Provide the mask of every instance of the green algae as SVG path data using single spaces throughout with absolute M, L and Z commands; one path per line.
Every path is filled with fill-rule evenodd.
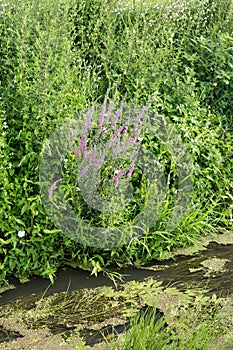
M 31 346 L 30 350 L 33 349 L 34 343 L 39 346 L 34 349 L 39 349 L 40 344 L 51 344 L 53 337 L 58 349 L 74 349 L 74 345 L 81 339 L 83 343 L 89 338 L 99 332 L 105 327 L 110 325 L 114 327 L 120 324 L 124 325 L 130 317 L 136 315 L 139 309 L 145 305 L 150 305 L 156 307 L 164 313 L 167 324 L 173 324 L 177 318 L 189 309 L 192 310 L 194 304 L 200 308 L 205 306 L 219 308 L 219 299 L 207 297 L 204 290 L 194 290 L 190 289 L 183 292 L 174 287 L 164 288 L 160 282 L 151 278 L 142 282 L 132 281 L 127 283 L 121 284 L 117 288 L 109 287 L 99 287 L 92 289 L 85 289 L 77 291 L 57 293 L 49 296 L 43 296 L 33 295 L 29 298 L 22 298 L 4 305 L 0 306 L 0 325 L 9 329 L 20 332 L 23 338 L 3 343 L 1 349 L 21 349 L 22 341 Z
M 207 250 L 207 246 L 212 242 L 216 242 L 216 243 L 224 245 L 228 245 L 233 244 L 233 231 L 224 231 L 223 233 L 215 234 L 217 233 L 211 234 L 210 234 L 198 240 L 192 245 L 188 247 L 177 249 L 169 253 L 168 252 L 164 258 L 164 260 L 166 260 L 181 255 L 190 256 L 195 254 L 199 252 L 205 251 Z

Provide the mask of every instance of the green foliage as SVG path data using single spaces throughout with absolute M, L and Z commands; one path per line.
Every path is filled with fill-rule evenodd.
M 131 328 L 120 346 L 112 344 L 112 350 L 116 349 L 127 350 L 125 349 L 135 350 L 133 349 L 142 350 L 144 349 L 149 350 L 156 350 L 175 349 L 179 350 L 190 349 L 198 349 L 207 350 L 212 342 L 217 338 L 216 331 L 209 321 L 199 320 L 193 324 L 187 312 L 175 323 L 171 326 L 167 325 L 163 317 L 154 324 L 154 319 L 156 319 L 156 309 L 151 309 L 146 315 L 145 317 L 136 317 L 131 323 Z M 187 317 L 184 322 L 184 318 Z
M 233 148 L 232 144 L 233 86 L 233 33 L 232 0 L 174 1 L 104 1 L 62 0 L 54 1 L 42 0 L 36 1 L 13 0 L 0 2 L 0 187 L 1 194 L 0 205 L 0 272 L 3 281 L 11 274 L 22 277 L 35 273 L 48 277 L 52 280 L 57 268 L 63 264 L 69 264 L 92 270 L 94 274 L 112 264 L 120 266 L 163 257 L 166 251 L 190 244 L 200 236 L 213 231 L 232 228 L 232 192 Z M 162 115 L 175 126 L 183 141 L 188 144 L 194 167 L 194 187 L 192 201 L 185 216 L 173 232 L 166 232 L 163 224 L 171 209 L 168 204 L 157 223 L 141 237 L 132 240 L 128 246 L 103 250 L 82 246 L 71 240 L 54 227 L 42 205 L 39 188 L 39 168 L 43 142 L 59 124 L 83 110 L 98 99 L 103 100 L 110 85 L 110 97 L 120 100 L 126 93 L 126 102 L 141 106 L 149 100 L 151 110 Z M 143 141 L 144 146 L 162 160 L 167 179 L 175 176 L 170 155 L 159 149 L 155 135 L 147 134 Z M 137 210 L 143 207 L 143 197 L 146 193 L 145 187 L 139 180 L 140 174 L 137 168 L 134 180 Z M 114 216 L 102 217 L 103 222 L 118 225 L 121 220 L 130 221 L 136 213 L 129 207 L 127 211 Z M 74 195 L 71 182 L 67 180 L 67 198 Z M 111 172 L 111 164 L 102 171 L 107 177 Z M 81 203 L 76 209 L 85 212 L 85 204 Z M 17 233 L 24 230 L 26 234 L 21 239 Z

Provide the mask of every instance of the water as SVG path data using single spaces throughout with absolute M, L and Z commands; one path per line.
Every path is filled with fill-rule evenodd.
M 171 259 L 164 261 L 155 261 L 142 268 L 129 267 L 119 271 L 124 275 L 124 281 L 127 282 L 133 280 L 141 281 L 148 277 L 152 277 L 157 280 L 162 281 L 164 286 L 173 285 L 182 290 L 189 286 L 198 286 L 209 289 L 211 293 L 218 295 L 226 295 L 233 292 L 233 244 L 227 245 L 219 244 L 212 242 L 208 245 L 207 250 L 195 254 L 191 256 L 178 256 L 175 260 Z M 46 279 L 39 277 L 32 277 L 30 281 L 24 284 L 20 284 L 16 279 L 11 278 L 10 283 L 14 284 L 15 289 L 4 292 L 1 296 L 0 301 L 0 305 L 18 298 L 28 296 L 35 293 L 42 293 L 49 294 L 59 292 L 79 290 L 85 288 L 93 288 L 103 286 L 110 286 L 115 284 L 101 273 L 97 277 L 91 276 L 89 272 L 71 268 L 59 269 L 56 275 L 54 286 Z M 208 265 L 208 260 L 212 261 L 217 266 L 208 268 L 201 264 Z M 225 265 L 221 268 L 221 262 Z

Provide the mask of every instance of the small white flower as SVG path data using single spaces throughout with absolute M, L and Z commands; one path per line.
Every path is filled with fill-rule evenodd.
M 18 237 L 22 238 L 23 237 L 25 236 L 25 231 L 18 231 Z

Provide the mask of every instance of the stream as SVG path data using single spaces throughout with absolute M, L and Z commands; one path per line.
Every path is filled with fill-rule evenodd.
M 189 286 L 206 288 L 217 295 L 226 295 L 233 292 L 233 244 L 226 245 L 210 242 L 206 250 L 191 256 L 180 256 L 164 261 L 154 261 L 141 268 L 129 267 L 119 270 L 123 277 L 124 282 L 128 282 L 132 280 L 142 281 L 146 278 L 151 277 L 163 282 L 164 287 L 174 285 L 181 290 Z M 31 278 L 30 282 L 22 284 L 15 278 L 10 278 L 8 281 L 16 287 L 1 294 L 0 301 L 0 305 L 19 298 L 29 296 L 33 294 L 46 292 L 48 294 L 69 291 L 79 290 L 85 288 L 94 288 L 104 286 L 114 286 L 113 282 L 101 273 L 97 277 L 90 276 L 90 272 L 72 268 L 67 268 L 63 269 L 59 269 L 56 275 L 56 279 L 53 286 L 47 279 L 35 276 Z

